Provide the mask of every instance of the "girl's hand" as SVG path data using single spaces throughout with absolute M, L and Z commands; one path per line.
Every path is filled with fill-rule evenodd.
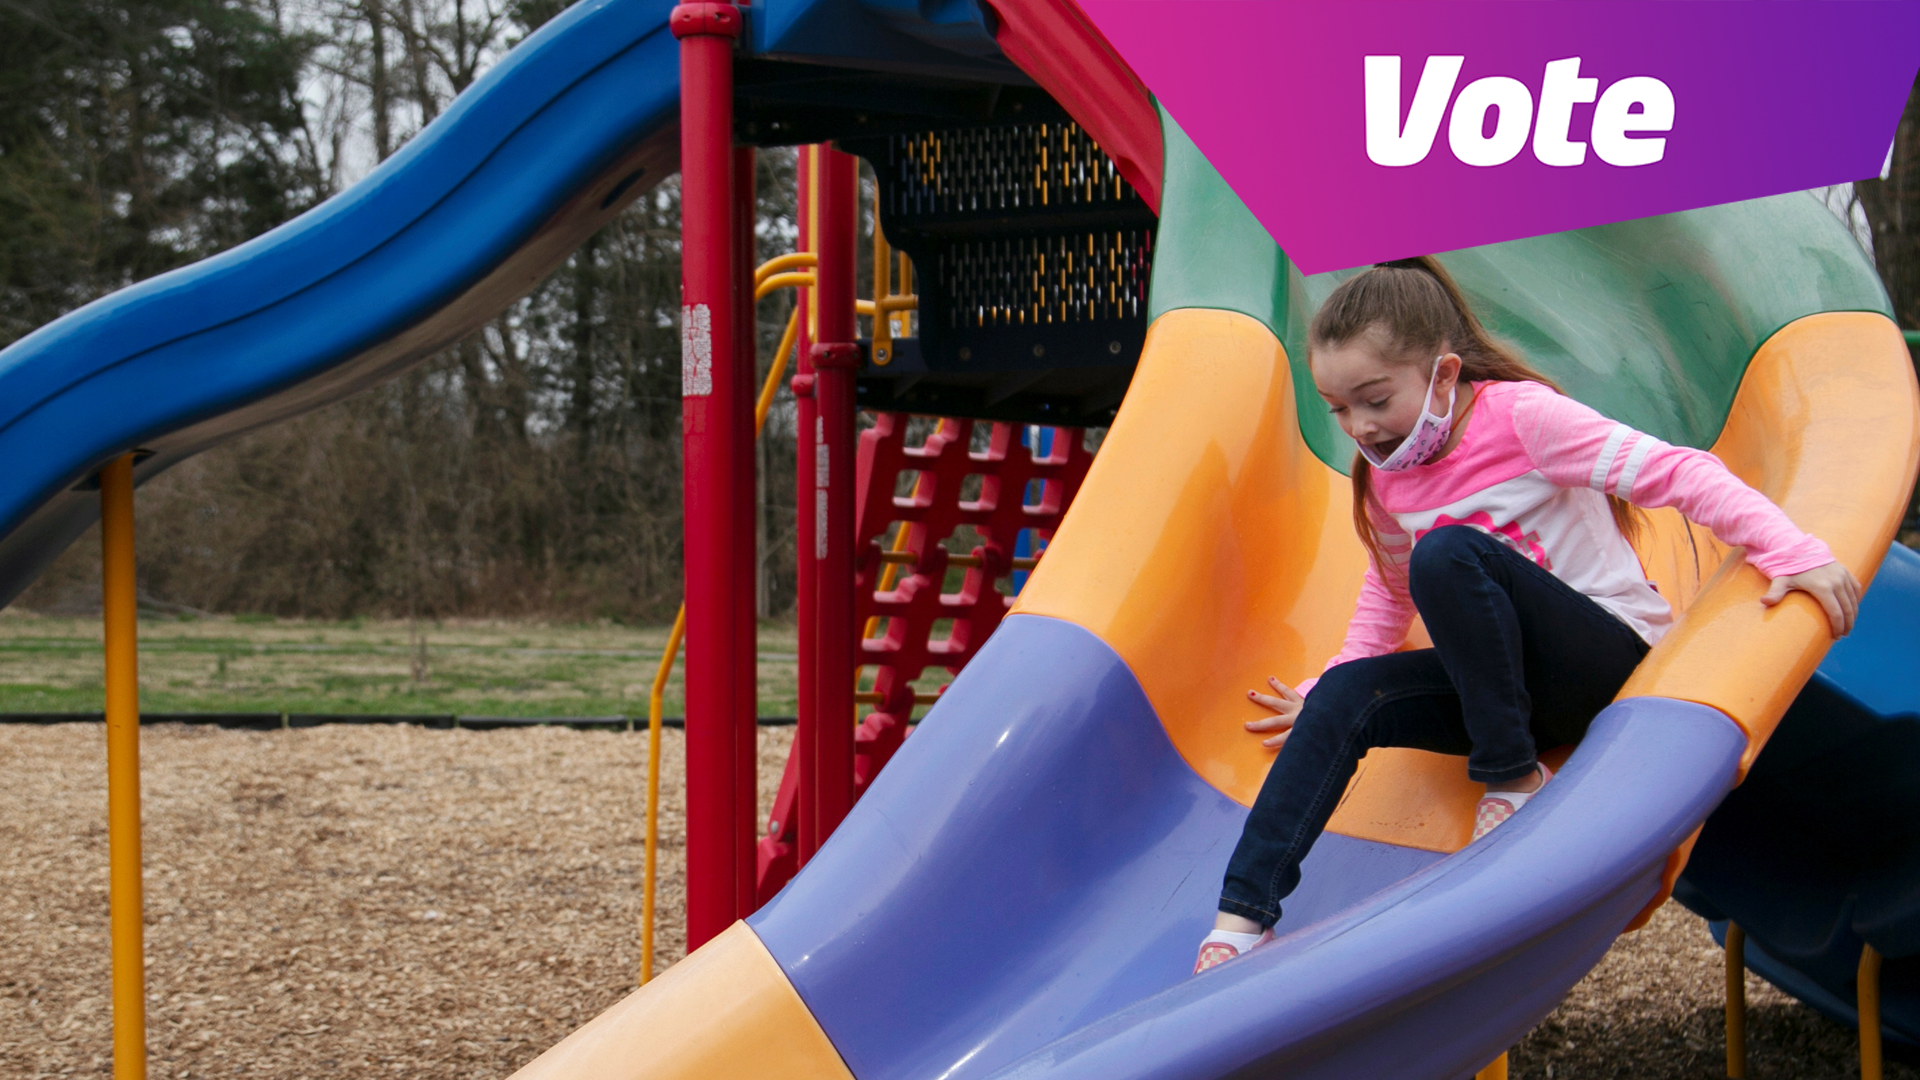
M 1843 637 L 1853 629 L 1863 588 L 1851 573 L 1836 561 L 1796 574 L 1774 578 L 1768 591 L 1760 600 L 1763 605 L 1771 607 L 1782 601 L 1790 590 L 1804 591 L 1814 598 L 1826 612 L 1834 638 Z
M 1303 697 L 1273 676 L 1267 680 L 1278 696 L 1248 690 L 1248 698 L 1255 703 L 1274 712 L 1274 716 L 1245 723 L 1247 731 L 1258 733 L 1275 732 L 1279 733 L 1262 740 L 1262 745 L 1269 748 L 1277 748 L 1283 745 L 1303 705 Z

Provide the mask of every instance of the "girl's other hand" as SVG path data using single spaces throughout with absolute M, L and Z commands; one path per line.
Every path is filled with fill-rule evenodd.
M 1834 638 L 1844 637 L 1853 629 L 1863 588 L 1851 573 L 1836 561 L 1796 574 L 1774 578 L 1768 591 L 1760 600 L 1763 605 L 1771 607 L 1782 601 L 1790 590 L 1804 591 L 1814 598 L 1826 612 Z
M 1245 726 L 1248 731 L 1257 733 L 1274 732 L 1278 733 L 1262 740 L 1262 745 L 1269 748 L 1277 748 L 1283 745 L 1303 705 L 1304 697 L 1272 676 L 1267 681 L 1277 694 L 1269 695 L 1250 690 L 1246 694 L 1254 703 L 1274 712 L 1275 716 L 1247 722 Z

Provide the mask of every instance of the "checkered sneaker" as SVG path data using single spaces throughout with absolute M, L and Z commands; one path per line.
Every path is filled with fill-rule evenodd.
M 1472 840 L 1477 841 L 1507 820 L 1533 797 L 1539 794 L 1554 774 L 1543 764 L 1536 764 L 1542 783 L 1541 787 L 1531 792 L 1513 792 L 1491 793 L 1484 796 L 1477 802 Z
M 1477 805 L 1472 839 L 1477 841 L 1513 815 L 1518 808 L 1509 799 L 1497 796 L 1487 796 L 1480 799 Z
M 1239 951 L 1229 944 L 1222 942 L 1209 942 L 1201 947 L 1194 969 L 1194 974 L 1198 974 L 1239 956 Z
M 1242 955 L 1273 940 L 1273 932 L 1271 928 L 1261 931 L 1259 936 L 1215 930 L 1206 937 L 1201 944 L 1194 970 L 1196 975 Z

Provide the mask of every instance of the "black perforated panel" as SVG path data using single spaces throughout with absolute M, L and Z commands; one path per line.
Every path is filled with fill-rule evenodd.
M 880 183 L 881 224 L 890 242 L 913 258 L 919 307 L 916 339 L 897 339 L 887 365 L 869 365 L 862 377 L 863 399 L 877 406 L 1005 418 L 1073 417 L 1073 423 L 1104 422 L 1124 390 L 1144 339 L 1156 218 L 1093 140 L 1072 121 L 1051 118 L 1034 122 L 930 131 L 840 143 L 869 160 Z
M 955 332 L 988 327 L 1059 325 L 1143 318 L 1150 273 L 1152 232 L 1145 228 L 1034 237 L 955 241 L 941 248 L 932 276 L 939 283 L 946 309 L 944 329 Z
M 945 219 L 1029 213 L 1043 215 L 1082 208 L 1146 208 L 1097 144 L 1073 122 L 1045 123 L 933 132 L 890 139 L 890 175 L 884 192 L 883 215 L 910 227 Z

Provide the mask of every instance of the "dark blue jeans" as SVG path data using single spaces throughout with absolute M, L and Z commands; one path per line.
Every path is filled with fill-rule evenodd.
M 1649 648 L 1635 631 L 1601 606 L 1496 539 L 1472 527 L 1450 525 L 1421 536 L 1407 565 L 1409 592 L 1436 647 L 1352 661 L 1329 670 L 1311 692 L 1259 793 L 1228 867 L 1219 909 L 1270 926 L 1280 919 L 1280 903 L 1299 883 L 1299 864 L 1320 834 L 1362 757 L 1370 748 L 1391 746 L 1467 755 L 1469 778 L 1486 783 L 1520 779 L 1535 768 L 1536 747 L 1577 743 L 1594 716 L 1610 702 Z

